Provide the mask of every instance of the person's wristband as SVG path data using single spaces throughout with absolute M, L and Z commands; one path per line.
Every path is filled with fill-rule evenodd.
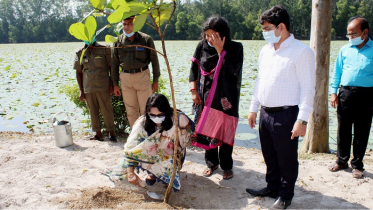
M 197 88 L 193 88 L 189 90 L 191 91 L 190 92 L 194 91 L 192 90 L 197 90 Z

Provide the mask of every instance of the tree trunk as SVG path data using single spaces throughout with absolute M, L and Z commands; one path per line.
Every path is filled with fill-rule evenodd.
M 314 50 L 316 59 L 316 93 L 314 99 L 313 107 L 314 109 L 309 119 L 309 123 L 307 127 L 307 132 L 303 141 L 300 152 L 307 153 L 330 153 L 328 142 L 329 137 L 328 108 L 328 96 L 329 74 L 330 43 L 331 37 L 332 7 L 332 0 L 312 0 L 312 11 L 311 34 L 311 38 L 310 47 Z

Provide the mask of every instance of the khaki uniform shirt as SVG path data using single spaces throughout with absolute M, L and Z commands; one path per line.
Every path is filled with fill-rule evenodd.
M 109 92 L 110 80 L 109 72 L 110 74 L 111 55 L 110 57 L 111 52 L 110 48 L 106 48 L 102 45 L 100 45 L 96 42 L 94 45 L 94 48 L 86 50 L 82 60 L 82 64 L 80 64 L 80 59 L 83 49 L 79 50 L 76 54 L 74 62 L 74 70 L 82 70 L 83 74 L 83 83 L 84 93 L 105 92 Z
M 151 62 L 152 63 L 153 77 L 153 82 L 157 82 L 160 75 L 160 70 L 157 52 L 154 51 L 147 48 L 137 47 L 129 47 L 125 48 L 113 48 L 112 52 L 111 75 L 114 86 L 118 86 L 119 74 L 119 66 L 124 70 L 131 70 L 138 69 L 142 68 L 146 66 Z M 149 47 L 155 49 L 154 41 L 151 36 L 141 32 L 137 32 L 134 34 L 135 38 L 132 42 L 123 33 L 120 37 L 118 41 L 114 43 L 114 47 L 122 47 L 128 45 L 141 45 Z

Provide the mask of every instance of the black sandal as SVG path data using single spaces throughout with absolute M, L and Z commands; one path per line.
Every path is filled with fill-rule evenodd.
M 146 184 L 150 186 L 154 185 L 156 181 L 156 177 L 152 175 L 151 176 L 152 178 L 151 179 L 147 178 L 145 180 Z
M 116 136 L 110 136 L 109 139 L 111 142 L 116 143 L 117 143 L 117 139 Z
M 93 140 L 104 141 L 104 139 L 100 139 L 96 134 L 95 136 L 90 138 L 90 140 Z

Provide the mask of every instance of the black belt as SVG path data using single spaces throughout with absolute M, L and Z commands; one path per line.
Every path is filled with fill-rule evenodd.
M 288 109 L 294 107 L 296 107 L 296 105 L 294 106 L 290 106 L 274 107 L 268 107 L 262 106 L 263 110 L 268 113 L 272 113 Z
M 125 73 L 138 73 L 148 69 L 148 65 L 145 65 L 147 66 L 138 69 L 134 69 L 126 70 L 123 69 L 122 71 Z
M 367 91 L 373 91 L 373 87 L 364 87 L 348 86 L 341 86 L 341 90 L 342 89 L 348 90 L 352 92 Z

